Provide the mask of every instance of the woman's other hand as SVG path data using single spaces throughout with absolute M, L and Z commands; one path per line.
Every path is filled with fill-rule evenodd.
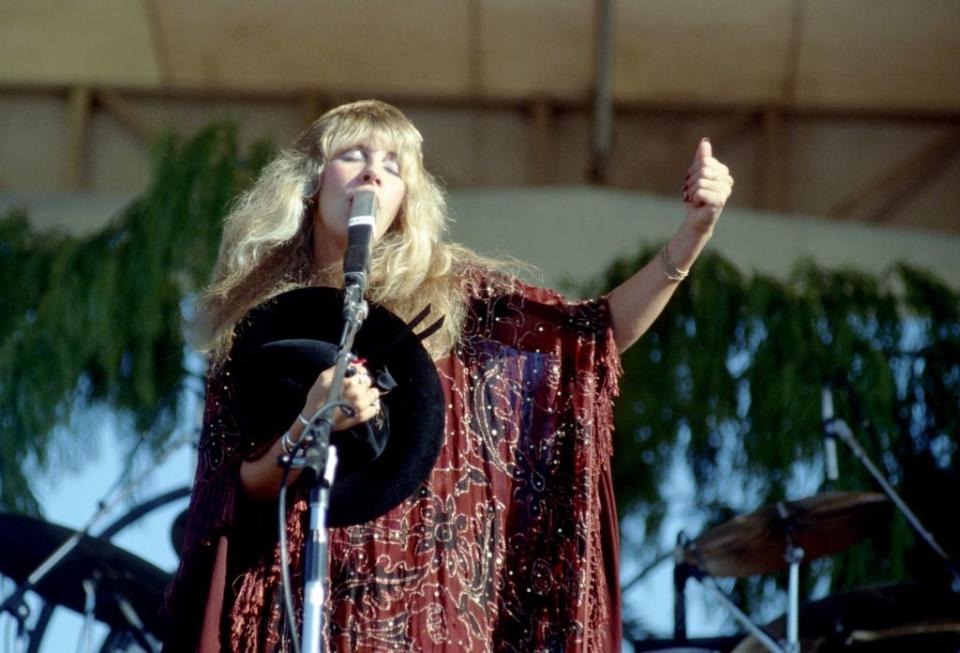
M 342 400 L 353 410 L 354 415 L 350 416 L 340 409 L 336 409 L 333 431 L 342 431 L 374 418 L 380 410 L 380 392 L 373 384 L 368 370 L 360 361 L 350 365 L 343 382 Z M 319 374 L 313 385 L 308 392 L 302 413 L 305 418 L 311 418 L 325 403 L 333 380 L 335 368 L 331 367 Z

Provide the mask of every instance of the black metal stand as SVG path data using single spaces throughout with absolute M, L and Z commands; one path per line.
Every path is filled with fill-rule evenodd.
M 42 580 L 59 566 L 79 544 L 83 537 L 89 535 L 94 526 L 117 506 L 127 499 L 127 498 L 146 477 L 146 475 L 134 479 L 121 488 L 116 497 L 111 501 L 101 500 L 98 504 L 99 508 L 83 527 L 75 532 L 55 550 L 22 582 L 0 604 L 0 613 L 9 612 L 18 622 L 18 634 L 25 626 L 25 620 L 29 613 L 24 597 L 27 591 L 34 589 Z M 181 439 L 173 442 L 158 456 L 155 466 L 156 467 L 185 441 Z
M 685 551 L 689 543 L 689 539 L 684 532 L 680 531 L 677 536 L 677 542 L 674 552 L 674 568 L 673 573 L 674 595 L 674 639 L 679 642 L 687 640 L 685 590 L 686 584 L 691 574 L 690 566 L 685 562 Z
M 824 423 L 827 434 L 845 443 L 864 466 L 901 513 L 913 529 L 930 548 L 941 560 L 952 577 L 952 589 L 956 592 L 960 592 L 960 572 L 956 564 L 925 527 L 886 479 L 882 473 L 872 461 L 855 437 L 846 422 L 837 418 L 833 418 Z
M 702 586 L 711 591 L 720 602 L 745 629 L 763 646 L 772 653 L 786 653 L 790 649 L 785 649 L 771 637 L 735 604 L 718 585 L 712 576 L 693 567 L 691 576 L 697 580 Z

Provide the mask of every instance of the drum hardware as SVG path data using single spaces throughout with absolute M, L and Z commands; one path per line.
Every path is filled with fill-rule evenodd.
M 689 539 L 682 529 L 678 534 L 673 556 L 674 560 L 673 580 L 674 594 L 674 638 L 678 641 L 687 641 L 686 618 L 685 587 L 691 573 L 691 567 L 685 563 L 686 549 L 689 543 Z
M 854 630 L 847 637 L 847 642 L 870 642 L 904 638 L 919 635 L 934 635 L 947 634 L 960 636 L 960 623 L 952 622 L 946 623 L 911 624 L 872 631 L 868 630 Z
M 728 651 L 743 638 L 736 636 L 721 636 L 717 637 L 699 637 L 681 640 L 673 639 L 627 639 L 635 653 L 720 653 Z
M 947 589 L 909 584 L 885 586 L 841 592 L 801 605 L 800 612 L 804 628 L 801 651 L 813 653 L 850 653 L 856 651 L 873 653 L 910 650 L 920 653 L 956 653 L 960 648 L 960 596 Z M 733 648 L 732 653 L 761 653 L 766 648 L 749 636 Z M 764 625 L 764 630 L 774 638 L 783 636 L 786 629 L 786 616 Z
M 881 494 L 860 492 L 823 493 L 797 501 L 784 501 L 743 516 L 738 516 L 710 529 L 690 542 L 682 533 L 674 557 L 686 569 L 675 570 L 675 593 L 682 595 L 686 576 L 695 578 L 715 595 L 741 625 L 768 650 L 777 653 L 799 653 L 799 567 L 802 562 L 834 554 L 865 538 L 887 522 L 890 512 L 889 502 Z M 771 573 L 785 569 L 789 571 L 787 633 L 782 644 L 778 643 L 741 611 L 714 581 L 715 577 L 742 577 Z M 675 596 L 675 633 L 685 633 L 682 597 Z
M 78 531 L 23 515 L 0 513 L 0 541 L 4 541 L 4 555 L 0 557 L 0 573 L 13 579 L 18 585 L 0 604 L 0 614 L 10 613 L 17 623 L 17 650 L 36 651 L 52 614 L 52 605 L 58 604 L 85 615 L 92 613 L 113 628 L 134 628 L 124 612 L 130 613 L 135 602 L 151 617 L 148 627 L 152 632 L 159 632 L 159 606 L 170 575 L 112 544 L 106 539 L 136 519 L 159 506 L 189 494 L 189 488 L 179 488 L 137 507 L 106 528 L 98 538 L 89 533 L 102 519 L 130 496 L 147 475 L 143 475 L 118 488 L 115 484 L 108 493 L 116 496 L 99 500 L 97 512 Z M 26 628 L 29 609 L 24 599 L 28 590 L 37 593 L 46 603 L 32 630 Z M 157 455 L 154 469 L 191 438 L 181 437 L 173 440 Z M 120 599 L 128 604 L 129 611 L 119 606 Z M 96 602 L 96 595 L 109 600 Z M 92 600 L 88 598 L 90 590 L 95 594 Z M 147 646 L 146 650 L 156 650 L 156 646 Z
M 833 417 L 825 421 L 824 426 L 827 435 L 844 442 L 864 466 L 914 530 L 943 563 L 951 577 L 951 584 L 954 592 L 960 592 L 960 571 L 955 563 L 899 495 L 872 461 L 858 441 L 849 427 L 843 420 Z
M 95 569 L 91 578 L 84 579 L 81 584 L 84 594 L 84 617 L 78 644 L 78 650 L 83 651 L 88 651 L 92 650 L 93 643 L 92 638 L 92 632 L 95 620 L 96 594 L 96 586 L 99 574 Z
M 685 562 L 681 564 L 687 568 L 680 578 L 692 578 L 696 580 L 714 596 L 749 633 L 759 641 L 772 653 L 787 653 L 787 651 L 774 640 L 758 625 L 736 605 L 719 586 L 711 575 L 703 571 L 703 567 Z M 678 548 L 683 550 L 678 552 L 678 556 L 686 557 L 691 555 L 690 548 L 693 543 L 688 541 L 682 530 L 678 538 Z M 678 593 L 683 594 L 685 588 L 681 586 Z M 692 554 L 695 558 L 698 554 L 695 549 Z M 677 623 L 682 623 L 685 619 L 682 617 Z M 675 606 L 679 603 L 675 598 Z M 675 578 L 679 577 L 675 573 Z M 675 631 L 680 630 L 675 627 Z M 678 604 L 682 605 L 682 601 Z M 685 631 L 685 627 L 681 630 Z
M 0 559 L 0 573 L 21 583 L 14 595 L 22 600 L 26 589 L 32 590 L 47 602 L 63 606 L 90 618 L 94 618 L 117 630 L 129 630 L 147 651 L 157 650 L 156 645 L 151 646 L 149 633 L 159 633 L 162 627 L 159 611 L 164 591 L 170 579 L 169 573 L 99 537 L 84 535 L 58 563 L 55 570 L 34 583 L 29 582 L 29 571 L 58 551 L 58 543 L 70 538 L 74 530 L 23 515 L 2 514 L 0 518 L 0 541 L 4 542 L 4 554 Z M 43 634 L 35 630 L 30 635 L 31 641 Z

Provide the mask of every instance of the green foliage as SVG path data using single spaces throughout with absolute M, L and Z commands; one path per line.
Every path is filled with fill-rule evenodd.
M 870 455 L 918 511 L 947 551 L 960 552 L 960 529 L 948 505 L 959 493 L 957 438 L 960 433 L 960 304 L 957 293 L 929 274 L 900 263 L 878 278 L 852 270 L 824 270 L 802 261 L 787 281 L 738 273 L 729 262 L 715 254 L 704 256 L 649 333 L 624 356 L 625 373 L 616 410 L 617 442 L 614 465 L 615 485 L 621 516 L 645 527 L 646 542 L 623 554 L 649 559 L 658 541 L 670 541 L 673 535 L 658 532 L 671 497 L 664 494 L 678 446 L 696 486 L 695 502 L 710 525 L 783 498 L 799 498 L 795 489 L 822 475 L 821 390 L 825 383 L 833 388 L 836 415 L 847 420 Z M 914 538 L 899 516 L 879 538 L 833 560 L 833 589 L 856 587 L 877 580 L 925 579 L 935 582 L 947 579 L 942 567 Z M 658 247 L 646 247 L 634 259 L 616 261 L 590 292 L 613 288 L 655 254 Z M 867 472 L 841 446 L 842 477 L 838 489 L 875 490 Z M 755 582 L 752 595 L 758 597 L 763 589 Z
M 142 434 L 158 447 L 174 428 L 186 373 L 181 328 L 181 301 L 207 281 L 219 244 L 222 218 L 228 203 L 266 159 L 266 147 L 255 148 L 251 163 L 239 163 L 234 129 L 224 124 L 205 129 L 187 142 L 171 135 L 160 139 L 152 151 L 153 175 L 149 188 L 101 232 L 81 238 L 32 232 L 23 213 L 15 211 L 0 219 L 0 384 L 0 508 L 35 513 L 40 510 L 30 488 L 30 470 L 42 470 L 51 461 L 50 452 L 61 444 L 56 426 L 66 424 L 77 408 L 99 404 L 131 415 L 138 439 Z

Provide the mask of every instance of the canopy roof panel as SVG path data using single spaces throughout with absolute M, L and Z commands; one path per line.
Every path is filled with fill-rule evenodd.
M 442 97 L 525 98 L 533 96 L 587 99 L 593 87 L 595 54 L 595 3 L 572 0 L 419 0 L 401 3 L 378 0 L 204 0 L 198 3 L 185 0 L 88 0 L 80 4 L 49 0 L 0 0 L 0 84 L 94 84 L 153 88 L 174 87 L 254 91 L 318 89 L 335 93 L 371 92 Z M 614 4 L 613 96 L 625 102 L 766 103 L 816 107 L 956 111 L 960 102 L 960 4 L 952 0 L 744 0 L 735 3 L 698 0 L 620 0 Z

